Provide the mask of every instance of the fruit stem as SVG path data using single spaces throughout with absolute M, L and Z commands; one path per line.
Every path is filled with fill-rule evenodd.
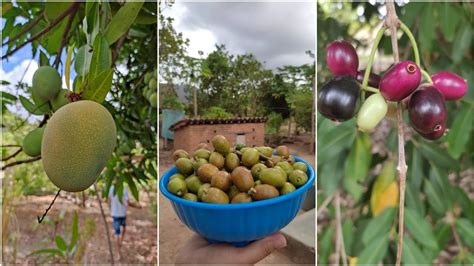
M 420 60 L 419 51 L 416 40 L 415 39 L 412 33 L 409 29 L 404 23 L 400 21 L 400 27 L 408 37 L 413 47 L 414 54 L 415 58 L 415 62 L 419 67 L 420 65 Z
M 363 80 L 362 85 L 362 90 L 366 90 L 368 83 L 369 77 L 376 52 L 381 39 L 386 29 L 386 28 L 383 24 L 382 26 L 377 33 L 376 37 L 373 43 L 366 69 L 365 71 Z
M 379 93 L 379 89 L 373 87 L 367 86 L 364 88 L 363 89 L 363 90 L 375 93 Z
M 433 83 L 432 80 L 430 76 L 426 71 L 421 68 L 420 69 L 420 70 L 426 81 L 431 84 Z

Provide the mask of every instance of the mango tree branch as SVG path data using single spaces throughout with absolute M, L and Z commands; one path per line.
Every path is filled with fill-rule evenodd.
M 73 10 L 72 10 L 70 14 L 62 37 L 60 46 L 58 50 L 57 55 L 53 64 L 53 65 L 57 70 L 60 62 L 62 51 L 68 39 L 68 34 L 72 25 L 72 23 L 78 10 L 78 6 L 77 4 Z
M 36 34 L 31 37 L 11 51 L 2 56 L 1 59 L 5 59 L 15 53 L 29 43 L 30 43 L 38 39 L 45 34 L 54 28 L 68 15 L 80 5 L 80 2 L 74 2 L 73 4 L 60 15 L 55 19 L 45 28 Z
M 8 40 L 8 41 L 2 44 L 2 46 L 3 46 L 7 45 L 16 40 L 25 34 L 39 23 L 44 16 L 44 12 L 43 12 L 35 18 L 23 29 L 16 35 Z
M 401 262 L 403 246 L 404 228 L 404 206 L 405 198 L 406 180 L 407 166 L 405 160 L 405 151 L 404 147 L 405 143 L 404 137 L 403 106 L 400 101 L 397 106 L 398 132 L 398 164 L 397 169 L 399 174 L 400 186 L 399 213 L 399 217 L 398 221 L 399 225 L 398 234 L 398 241 L 397 250 L 396 265 L 399 266 Z M 390 30 L 393 54 L 395 65 L 399 62 L 398 42 L 397 33 L 397 29 L 400 25 L 400 22 L 397 16 L 393 0 L 386 3 L 387 15 L 385 19 L 385 24 Z
M 12 158 L 19 154 L 22 150 L 21 146 L 17 151 L 10 155 L 6 157 L 2 158 L 2 161 L 7 161 Z
M 37 157 L 36 157 L 24 160 L 17 161 L 4 165 L 1 170 L 3 171 L 10 167 L 17 165 L 18 165 L 31 162 L 37 161 L 41 159 L 41 157 L 39 156 Z

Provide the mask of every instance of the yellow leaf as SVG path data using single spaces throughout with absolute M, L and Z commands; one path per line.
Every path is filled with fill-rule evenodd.
M 375 184 L 372 193 L 370 201 L 372 213 L 375 218 L 378 215 L 386 208 L 397 207 L 399 200 L 399 187 L 397 181 L 393 181 L 386 189 L 381 191 L 375 189 Z

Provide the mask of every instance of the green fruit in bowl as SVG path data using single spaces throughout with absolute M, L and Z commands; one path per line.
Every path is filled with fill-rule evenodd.
M 232 171 L 233 170 L 237 167 L 240 166 L 240 159 L 237 154 L 233 153 L 228 153 L 225 158 L 225 167 L 228 171 Z
M 192 193 L 186 193 L 182 198 L 189 201 L 196 202 L 198 201 L 198 199 L 197 195 L 196 195 Z
M 299 187 L 303 185 L 307 182 L 308 178 L 308 177 L 305 172 L 304 172 L 300 170 L 293 170 L 289 175 L 289 181 L 294 185 L 297 187 Z
M 283 195 L 290 193 L 296 190 L 296 188 L 293 184 L 289 182 L 285 182 L 285 183 L 280 189 L 280 194 Z
M 254 186 L 254 180 L 252 176 L 250 171 L 246 168 L 245 167 L 239 166 L 232 171 L 231 176 L 232 181 L 235 186 L 242 192 L 247 192 L 248 190 Z
M 273 198 L 279 196 L 279 192 L 274 186 L 266 184 L 256 185 L 253 189 L 251 193 L 254 200 L 261 200 Z
M 187 193 L 188 191 L 185 181 L 184 181 L 179 178 L 175 178 L 171 180 L 168 183 L 167 187 L 168 191 L 180 197 Z
M 211 181 L 212 176 L 217 172 L 220 170 L 214 165 L 209 163 L 208 163 L 199 167 L 197 171 L 197 174 L 200 179 L 203 183 L 210 183 Z
M 260 154 L 257 149 L 253 148 L 249 148 L 245 150 L 242 155 L 242 164 L 248 168 L 250 168 L 254 165 L 258 163 L 260 159 Z
M 260 173 L 260 179 L 262 183 L 271 185 L 275 187 L 279 188 L 283 186 L 287 180 L 286 174 L 283 171 L 276 168 L 266 168 L 268 169 L 263 169 Z
M 219 189 L 217 188 L 211 187 L 207 189 L 206 188 L 203 192 L 202 199 L 203 202 L 210 203 L 225 204 L 229 203 L 229 199 L 226 193 Z
M 205 191 L 211 187 L 210 183 L 204 183 L 198 190 L 197 196 L 198 194 L 198 199 L 202 201 L 203 199 L 202 200 Z
M 176 162 L 175 164 L 178 171 L 180 173 L 187 176 L 188 175 L 189 175 L 194 172 L 193 164 L 191 160 L 187 158 L 179 158 Z
M 218 171 L 212 176 L 211 181 L 211 187 L 215 187 L 220 189 L 223 191 L 227 191 L 230 187 L 232 185 L 232 181 L 229 173 L 228 173 L 224 171 Z
M 194 175 L 191 175 L 185 179 L 186 186 L 188 190 L 189 191 L 193 193 L 197 193 L 199 189 L 202 185 L 202 183 L 198 177 Z
M 225 155 L 230 152 L 230 146 L 231 148 L 229 141 L 224 136 L 220 135 L 215 135 L 212 140 L 212 144 L 215 150 L 219 153 Z
M 296 170 L 300 170 L 306 173 L 308 170 L 306 164 L 301 162 L 296 162 L 292 165 L 295 171 Z
M 252 198 L 249 194 L 244 192 L 240 192 L 233 197 L 231 201 L 232 204 L 245 203 L 252 202 Z
M 258 180 L 261 172 L 264 169 L 268 168 L 267 166 L 261 163 L 258 163 L 251 167 L 251 173 L 255 180 Z

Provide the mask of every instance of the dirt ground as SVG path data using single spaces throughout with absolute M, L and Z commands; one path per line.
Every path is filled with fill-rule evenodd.
M 175 258 L 179 250 L 194 233 L 185 226 L 179 219 L 172 208 L 171 204 L 160 192 L 159 201 L 159 232 L 160 236 L 159 243 L 159 255 L 160 265 L 171 264 L 175 263 Z M 305 160 L 314 166 L 315 157 L 313 153 L 310 153 L 309 148 L 309 137 L 297 137 L 293 143 L 285 143 L 289 148 L 291 153 Z M 290 257 L 285 249 L 273 253 L 258 263 L 258 265 L 269 264 L 291 265 L 297 263 Z M 171 158 L 172 151 L 168 151 L 160 149 L 160 168 L 159 166 L 160 178 L 164 172 L 173 165 L 173 161 Z M 161 139 L 160 141 L 160 147 L 162 146 Z
M 49 247 L 56 247 L 53 239 L 55 228 L 54 221 L 60 219 L 60 213 L 64 211 L 64 219 L 57 223 L 56 229 L 59 235 L 65 236 L 66 242 L 70 241 L 73 212 L 77 211 L 79 219 L 79 236 L 85 237 L 90 231 L 90 237 L 83 246 L 85 251 L 80 261 L 71 260 L 71 262 L 86 264 L 110 264 L 110 258 L 106 234 L 99 206 L 95 198 L 91 198 L 86 201 L 86 207 L 80 207 L 69 194 L 64 193 L 66 197 L 61 197 L 57 199 L 55 204 L 48 214 L 48 219 L 39 224 L 36 217 L 41 215 L 54 196 L 30 196 L 15 203 L 14 215 L 9 216 L 8 234 L 8 241 L 4 241 L 3 257 L 5 264 L 37 264 L 39 259 L 29 255 L 32 251 Z M 141 208 L 127 207 L 127 223 L 126 232 L 121 250 L 121 259 L 117 260 L 118 255 L 114 241 L 112 245 L 116 264 L 156 264 L 157 258 L 157 227 L 150 209 L 150 200 L 143 192 L 140 201 Z M 114 240 L 112 225 L 108 204 L 103 201 L 103 205 L 107 220 L 107 226 L 112 242 Z M 88 231 L 86 224 L 92 225 Z M 56 263 L 64 263 L 64 261 L 56 261 Z

